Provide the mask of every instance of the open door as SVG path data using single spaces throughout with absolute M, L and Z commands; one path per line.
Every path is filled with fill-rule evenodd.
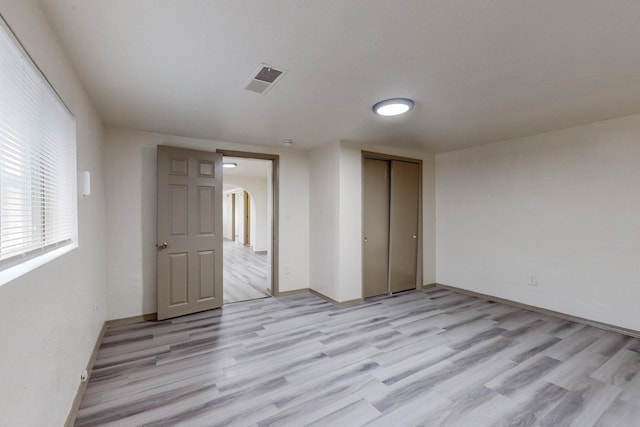
M 216 153 L 190 150 L 158 145 L 157 160 L 158 165 L 157 176 L 158 225 L 157 236 L 157 270 L 158 320 L 184 315 L 221 307 L 223 303 L 222 276 L 222 155 Z

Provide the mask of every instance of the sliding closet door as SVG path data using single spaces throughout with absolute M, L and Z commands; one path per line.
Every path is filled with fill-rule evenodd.
M 394 160 L 391 163 L 390 202 L 389 278 L 390 292 L 397 292 L 416 288 L 417 280 L 417 263 L 419 207 L 420 169 L 419 164 Z
M 388 292 L 389 229 L 389 161 L 365 158 L 363 164 L 363 289 L 363 298 L 384 294 Z

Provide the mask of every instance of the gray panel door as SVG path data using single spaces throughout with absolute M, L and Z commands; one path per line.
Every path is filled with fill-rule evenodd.
M 157 161 L 158 241 L 157 270 L 158 316 L 159 320 L 221 307 L 223 302 L 222 281 L 222 158 L 220 154 L 163 146 L 158 146 Z
M 417 285 L 417 257 L 420 174 L 420 165 L 415 163 L 393 160 L 391 164 L 390 226 L 389 257 L 389 285 L 391 293 L 411 289 L 415 289 Z
M 365 158 L 363 165 L 363 243 L 363 298 L 384 294 L 388 292 L 389 233 L 389 161 Z

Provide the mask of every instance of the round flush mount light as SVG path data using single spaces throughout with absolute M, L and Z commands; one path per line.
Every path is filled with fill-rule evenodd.
M 226 168 L 236 168 L 237 166 L 237 164 L 236 163 L 232 163 L 228 162 L 230 163 L 223 163 L 223 167 Z
M 282 144 L 286 146 L 291 146 L 293 143 L 293 141 L 289 139 L 282 141 Z
M 413 100 L 406 98 L 393 98 L 378 102 L 373 106 L 373 110 L 375 114 L 383 116 L 395 116 L 403 114 L 409 111 L 413 108 L 415 104 Z

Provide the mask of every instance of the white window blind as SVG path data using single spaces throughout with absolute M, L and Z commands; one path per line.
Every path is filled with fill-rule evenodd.
M 76 177 L 76 139 L 75 120 L 48 82 L 17 41 L 4 21 L 0 19 L 0 231 L 0 271 L 7 268 L 75 241 L 77 234 Z

